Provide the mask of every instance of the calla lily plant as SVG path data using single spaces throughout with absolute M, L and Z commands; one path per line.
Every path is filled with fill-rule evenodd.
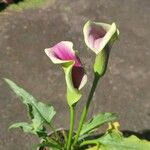
M 92 69 L 94 77 L 93 83 L 85 101 L 85 104 L 82 111 L 77 128 L 75 130 L 75 118 L 76 106 L 83 95 L 81 90 L 85 85 L 87 81 L 87 75 L 84 67 L 78 55 L 77 50 L 74 50 L 73 43 L 69 41 L 62 41 L 51 47 L 44 50 L 49 59 L 55 64 L 61 66 L 64 72 L 65 79 L 66 83 L 66 93 L 67 103 L 69 107 L 70 113 L 70 124 L 69 129 L 65 129 L 57 130 L 53 123 L 53 119 L 56 113 L 54 107 L 39 101 L 26 91 L 10 80 L 5 78 L 5 80 L 13 91 L 20 97 L 22 102 L 27 106 L 29 113 L 30 118 L 30 122 L 22 122 L 16 123 L 10 126 L 10 128 L 21 128 L 24 132 L 29 133 L 35 134 L 41 139 L 40 143 L 34 146 L 33 149 L 42 150 L 134 150 L 150 150 L 150 142 L 145 140 L 141 140 L 133 135 L 125 138 L 119 129 L 119 123 L 114 121 L 118 118 L 115 113 L 105 112 L 95 115 L 88 121 L 86 120 L 87 118 L 89 108 L 98 83 L 101 78 L 106 72 L 110 51 L 114 43 L 118 39 L 119 31 L 115 23 L 109 24 L 98 22 L 89 21 L 84 25 L 83 30 L 84 40 L 87 47 L 94 52 L 95 58 L 95 62 L 93 62 L 93 69 Z M 101 133 L 97 135 L 95 131 L 105 124 L 108 124 L 108 128 L 107 128 L 105 133 Z M 51 132 L 48 134 L 46 126 L 51 128 Z M 65 120 L 65 114 L 64 117 Z

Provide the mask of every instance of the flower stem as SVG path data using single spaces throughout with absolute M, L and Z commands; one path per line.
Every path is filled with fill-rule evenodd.
M 80 132 L 83 126 L 83 124 L 86 118 L 90 103 L 93 97 L 95 90 L 96 89 L 99 78 L 99 76 L 95 74 L 93 84 L 91 88 L 91 90 L 88 97 L 86 104 L 82 112 L 80 120 L 79 125 L 76 136 L 75 135 L 75 139 L 73 145 L 76 145 L 77 142 L 80 134 Z
M 68 139 L 67 146 L 67 150 L 70 150 L 72 137 L 73 136 L 74 122 L 74 106 L 70 106 L 70 127 Z

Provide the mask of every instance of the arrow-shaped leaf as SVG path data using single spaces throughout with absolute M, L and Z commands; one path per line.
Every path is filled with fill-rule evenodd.
M 99 147 L 95 146 L 91 148 L 87 149 L 88 150 L 97 150 L 97 147 L 98 149 L 99 150 L 150 150 L 150 142 L 145 140 L 142 140 L 137 137 L 133 135 L 132 135 L 128 137 L 124 137 L 123 135 L 118 129 L 112 128 L 113 129 L 109 129 L 107 133 L 101 137 L 97 139 L 88 141 L 91 143 L 94 142 L 98 142 L 100 144 Z
M 21 97 L 21 100 L 28 108 L 29 113 L 32 120 L 32 124 L 24 123 L 20 123 L 14 124 L 10 127 L 12 128 L 16 128 L 19 127 L 23 129 L 23 131 L 27 132 L 34 133 L 38 134 L 39 136 L 46 133 L 44 133 L 44 128 L 43 123 L 45 123 L 50 124 L 50 123 L 56 112 L 55 112 L 53 107 L 45 104 L 41 102 L 38 102 L 33 96 L 23 89 L 18 86 L 12 81 L 8 79 L 5 79 L 5 80 L 13 91 L 20 97 Z
M 33 132 L 33 128 L 32 124 L 29 124 L 25 122 L 18 122 L 20 123 L 16 123 L 10 126 L 9 129 L 16 128 L 20 128 L 25 132 L 30 133 L 34 133 L 35 135 L 35 132 Z
M 99 114 L 93 117 L 92 120 L 91 119 L 88 123 L 84 124 L 82 129 L 80 135 L 82 135 L 91 131 L 97 128 L 105 123 L 111 122 L 115 120 L 117 118 L 115 114 L 111 113 L 103 113 Z

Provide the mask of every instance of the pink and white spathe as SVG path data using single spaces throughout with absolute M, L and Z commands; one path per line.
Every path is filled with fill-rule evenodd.
M 118 39 L 119 33 L 119 31 L 116 26 L 115 23 L 109 24 L 99 22 L 95 22 L 89 21 L 84 25 L 83 31 L 84 37 L 85 42 L 88 48 L 89 47 L 94 53 L 95 51 L 96 56 L 94 66 L 93 65 L 95 75 L 99 78 L 103 76 L 105 74 L 107 67 L 109 55 L 111 48 L 114 42 Z
M 50 48 L 45 49 L 45 52 L 47 55 L 51 60 L 54 64 L 60 64 L 63 68 L 65 72 L 65 76 L 67 85 L 67 88 L 71 93 L 79 95 L 77 96 L 79 97 L 75 100 L 76 102 L 78 98 L 81 97 L 80 91 L 82 87 L 86 84 L 87 80 L 87 76 L 85 73 L 85 71 L 81 62 L 79 58 L 76 54 L 74 50 L 73 49 L 73 43 L 69 41 L 63 41 L 59 43 Z M 72 105 L 72 102 L 71 103 Z
M 84 35 L 84 39 L 87 46 L 93 51 L 97 54 L 99 54 L 107 45 L 108 43 L 109 45 L 109 47 L 111 47 L 115 39 L 116 41 L 117 37 L 118 39 L 119 31 L 116 26 L 115 23 L 109 24 L 99 22 L 95 22 L 89 21 L 84 25 L 83 31 Z

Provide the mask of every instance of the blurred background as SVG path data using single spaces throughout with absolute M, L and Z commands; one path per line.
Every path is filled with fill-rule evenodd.
M 97 88 L 89 113 L 89 117 L 99 112 L 114 112 L 118 114 L 118 120 L 121 126 L 121 130 L 126 130 L 134 132 L 150 140 L 150 53 L 150 0 L 93 0 L 30 0 L 15 1 L 15 4 L 7 5 L 13 1 L 0 0 L 0 13 L 0 150 L 30 150 L 32 145 L 37 143 L 38 139 L 34 136 L 25 134 L 20 130 L 14 130 L 8 131 L 9 125 L 15 122 L 22 121 L 28 121 L 26 109 L 13 92 L 11 91 L 3 80 L 4 77 L 9 78 L 14 81 L 27 90 L 40 100 L 54 106 L 57 112 L 54 122 L 59 129 L 61 127 L 68 128 L 69 118 L 68 108 L 65 97 L 66 90 L 65 83 L 64 74 L 62 70 L 59 66 L 53 65 L 49 59 L 45 54 L 43 50 L 63 40 L 68 40 L 73 41 L 75 50 L 77 49 L 88 74 L 88 82 L 83 90 L 84 95 L 78 104 L 78 114 L 75 116 L 77 121 L 82 108 L 85 102 L 85 96 L 88 92 L 93 78 L 92 73 L 92 65 L 94 61 L 94 53 L 88 50 L 84 43 L 82 29 L 85 22 L 90 19 L 96 21 L 110 23 L 115 22 L 120 30 L 120 40 L 116 42 L 112 49 L 106 74 L 101 80 Z

